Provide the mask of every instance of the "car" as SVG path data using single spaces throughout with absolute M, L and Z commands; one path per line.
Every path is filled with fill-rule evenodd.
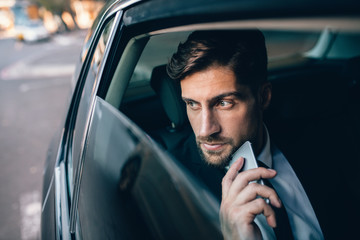
M 259 29 L 264 33 L 269 54 L 268 77 L 272 84 L 273 94 L 272 102 L 265 115 L 265 123 L 274 140 L 293 166 L 309 197 L 322 229 L 325 239 L 351 239 L 357 236 L 357 218 L 360 214 L 359 202 L 360 198 L 358 172 L 360 161 L 360 71 L 360 2 L 348 0 L 322 1 L 247 0 L 243 1 L 227 0 L 222 1 L 208 0 L 154 0 L 150 1 L 127 0 L 109 2 L 99 16 L 87 36 L 73 77 L 74 89 L 63 123 L 50 144 L 44 169 L 41 226 L 42 239 L 222 239 L 219 215 L 220 199 L 213 190 L 182 161 L 181 153 L 184 139 L 192 133 L 179 92 L 179 87 L 169 80 L 164 67 L 180 42 L 184 41 L 190 33 L 196 30 L 243 29 Z
M 44 40 L 50 38 L 50 34 L 48 30 L 45 27 L 42 21 L 38 20 L 37 21 L 31 20 L 28 21 L 23 24 L 19 25 L 15 25 L 15 36 L 16 40 L 28 42 L 34 42 Z
M 14 36 L 16 40 L 21 41 L 29 42 L 34 42 L 48 39 L 50 36 L 50 32 L 45 28 L 44 23 L 40 18 L 36 18 L 29 16 L 31 15 L 28 8 L 29 7 L 27 2 L 17 2 L 11 9 L 14 16 Z

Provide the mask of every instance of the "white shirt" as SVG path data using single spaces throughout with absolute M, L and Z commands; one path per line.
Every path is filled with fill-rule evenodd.
M 266 136 L 266 143 L 260 154 L 256 158 L 269 167 L 277 171 L 277 174 L 275 178 L 269 180 L 275 189 L 283 204 L 287 212 L 289 218 L 289 222 L 295 239 L 307 240 L 310 239 L 324 239 L 320 226 L 310 202 L 301 184 L 295 173 L 289 163 L 279 149 L 275 148 L 272 155 L 270 147 L 270 138 L 267 130 L 265 126 Z M 259 227 L 262 233 L 264 239 L 276 239 L 273 229 L 267 224 L 265 216 L 261 214 L 255 218 L 255 222 Z

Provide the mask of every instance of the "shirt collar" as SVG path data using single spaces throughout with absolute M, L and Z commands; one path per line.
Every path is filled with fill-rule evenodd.
M 258 156 L 257 155 L 257 160 L 262 162 L 267 166 L 270 168 L 272 168 L 272 156 L 270 146 L 270 139 L 268 131 L 265 125 L 264 126 L 264 127 L 266 135 L 265 144 L 262 150 Z

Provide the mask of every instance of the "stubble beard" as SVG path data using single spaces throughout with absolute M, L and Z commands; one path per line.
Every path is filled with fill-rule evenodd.
M 222 168 L 228 165 L 231 159 L 231 157 L 236 151 L 236 150 L 240 147 L 235 145 L 233 139 L 229 138 L 213 137 L 208 137 L 204 138 L 197 138 L 197 146 L 199 154 L 203 161 L 209 165 L 220 168 Z M 210 143 L 215 142 L 220 142 L 224 143 L 230 147 L 223 150 L 218 151 L 214 151 L 206 150 L 201 147 L 202 142 Z
M 255 143 L 257 132 L 255 132 L 248 136 L 243 136 L 238 144 L 235 144 L 235 141 L 231 138 L 221 137 L 217 136 L 199 137 L 196 138 L 196 142 L 199 154 L 203 161 L 209 165 L 214 167 L 221 168 L 228 166 L 234 153 L 248 140 L 253 143 Z M 230 147 L 223 150 L 217 151 L 212 151 L 201 148 L 201 144 L 205 142 L 206 143 L 219 143 L 219 142 L 227 144 Z

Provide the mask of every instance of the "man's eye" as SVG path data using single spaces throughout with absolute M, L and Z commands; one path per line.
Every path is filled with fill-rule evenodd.
M 200 105 L 198 103 L 191 101 L 186 101 L 187 106 L 190 108 L 195 110 L 200 108 Z
M 233 106 L 233 102 L 224 100 L 222 100 L 218 102 L 218 107 L 227 109 L 232 107 Z

